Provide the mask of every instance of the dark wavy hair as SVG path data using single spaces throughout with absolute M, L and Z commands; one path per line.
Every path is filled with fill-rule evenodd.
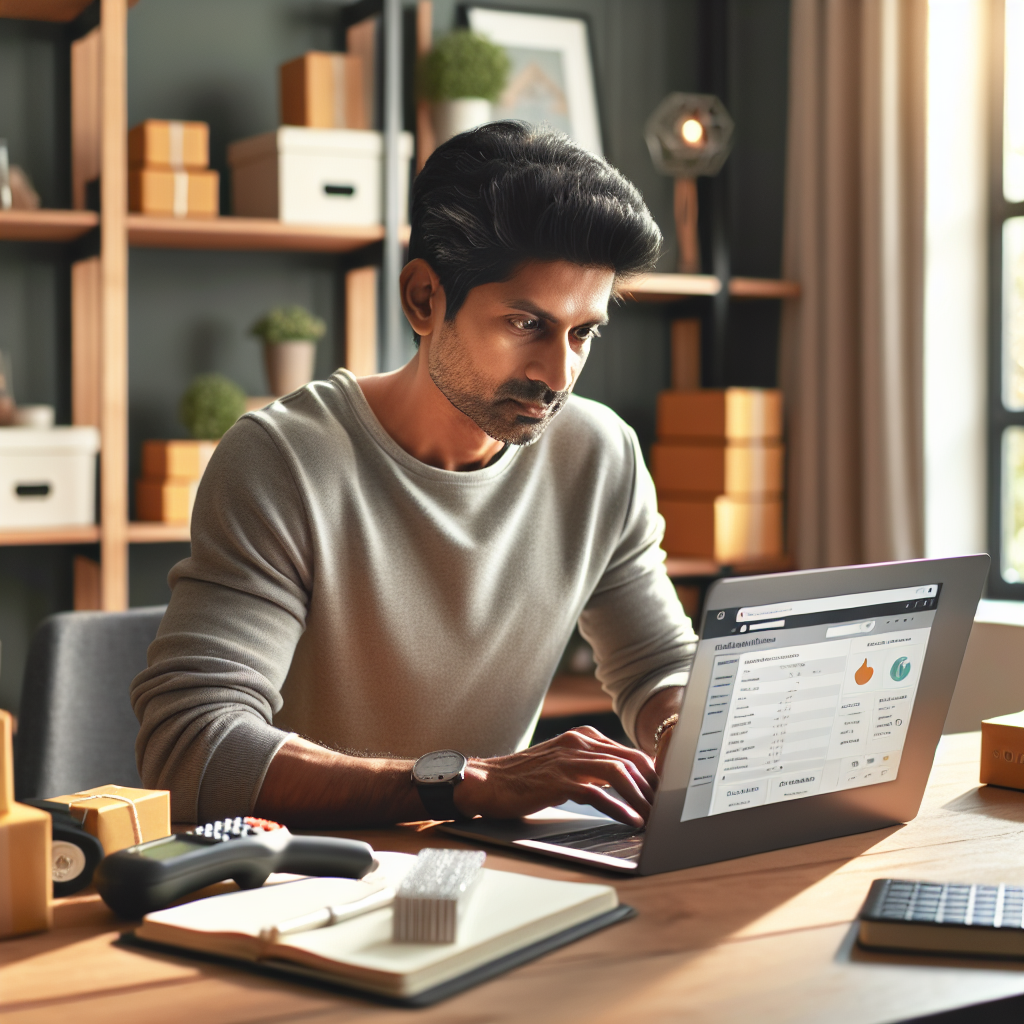
M 517 121 L 498 121 L 455 136 L 434 151 L 412 185 L 410 259 L 424 258 L 437 274 L 446 294 L 446 320 L 453 320 L 472 287 L 508 279 L 527 261 L 566 261 L 582 266 L 610 267 L 618 278 L 652 270 L 660 250 L 663 237 L 636 187 L 606 161 L 579 147 L 565 135 Z

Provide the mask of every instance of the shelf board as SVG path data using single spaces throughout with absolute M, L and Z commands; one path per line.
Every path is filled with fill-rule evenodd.
M 128 524 L 127 534 L 129 543 L 190 543 L 190 528 L 188 524 L 179 524 L 156 522 L 133 521 Z
M 100 541 L 100 529 L 98 525 L 37 528 L 0 528 L 0 546 L 13 546 L 95 544 Z
M 0 18 L 5 18 L 55 22 L 68 22 L 73 20 L 91 4 L 94 0 L 0 0 Z M 140 0 L 128 0 L 128 8 L 134 7 Z
M 623 296 L 639 302 L 670 302 L 693 296 L 715 296 L 721 291 L 721 281 L 713 275 L 700 275 L 656 273 L 639 276 L 631 280 L 622 290 Z
M 384 228 L 379 225 L 358 226 L 286 224 L 274 219 L 225 216 L 213 218 L 175 218 L 131 214 L 127 217 L 129 244 L 138 247 L 191 249 L 195 250 L 282 251 L 341 253 L 355 251 L 384 239 Z M 407 227 L 403 238 L 408 239 Z
M 729 281 L 729 295 L 735 298 L 766 299 L 787 299 L 798 298 L 802 292 L 799 283 L 794 281 L 743 277 L 732 277 Z
M 98 226 L 99 217 L 96 212 L 85 210 L 42 209 L 38 210 L 12 210 L 0 211 L 0 241 L 31 241 L 64 243 L 76 240 Z
M 713 275 L 697 275 L 657 273 L 639 276 L 622 289 L 623 296 L 639 302 L 658 303 L 674 302 L 687 297 L 718 295 L 722 289 L 721 281 Z M 784 299 L 800 297 L 800 287 L 797 282 L 784 280 L 743 277 L 732 277 L 728 283 L 728 292 L 731 297 L 741 299 Z
M 709 559 L 674 557 L 670 556 L 666 560 L 666 570 L 671 579 L 698 578 L 717 578 L 725 574 L 736 576 L 789 571 L 794 567 L 791 558 L 785 556 L 728 565 Z

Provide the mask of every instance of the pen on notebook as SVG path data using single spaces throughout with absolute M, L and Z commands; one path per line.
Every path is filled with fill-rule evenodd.
M 260 941 L 274 942 L 283 937 L 330 926 L 379 908 L 387 906 L 393 902 L 395 896 L 394 889 L 382 888 L 358 900 L 337 906 L 326 906 L 305 914 L 262 928 L 259 934 Z

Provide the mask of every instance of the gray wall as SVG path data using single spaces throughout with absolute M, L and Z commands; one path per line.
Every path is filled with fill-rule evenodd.
M 184 435 L 176 416 L 179 397 L 194 374 L 213 369 L 233 377 L 251 394 L 266 393 L 258 345 L 247 336 L 248 327 L 269 305 L 302 302 L 329 321 L 331 328 L 317 359 L 322 376 L 337 364 L 335 283 L 342 264 L 331 256 L 132 250 L 130 261 L 130 443 L 133 478 L 142 439 Z M 129 15 L 129 124 L 151 117 L 199 119 L 210 122 L 212 165 L 222 173 L 222 212 L 230 212 L 225 146 L 228 142 L 277 126 L 277 65 L 309 49 L 334 46 L 338 3 L 315 0 L 143 0 Z M 641 188 L 668 241 L 661 270 L 674 267 L 670 180 L 654 172 L 642 138 L 643 120 L 667 91 L 701 89 L 700 4 L 695 0 L 519 0 L 506 6 L 590 17 L 606 155 Z M 789 0 L 716 0 L 731 4 L 728 104 L 737 123 L 736 148 L 727 166 L 734 273 L 777 276 L 780 258 Z M 0 134 L 11 141 L 12 159 L 28 169 L 47 205 L 68 206 L 67 31 L 58 27 L 0 20 Z M 12 352 L 19 401 L 56 403 L 60 419 L 67 423 L 69 331 L 67 303 L 68 247 L 0 244 L 0 348 Z M 668 323 L 671 312 L 662 307 L 634 306 L 616 309 L 580 381 L 579 392 L 608 403 L 635 426 L 645 446 L 652 440 L 655 396 L 668 382 Z M 71 604 L 71 549 L 0 549 L 0 706 L 16 709 L 28 636 L 40 617 Z M 763 302 L 734 309 L 729 368 L 732 383 L 774 384 L 778 306 Z M 166 573 L 188 550 L 184 545 L 136 545 L 130 557 L 131 604 L 160 604 L 167 599 Z M 455 25 L 455 0 L 434 0 L 435 35 Z

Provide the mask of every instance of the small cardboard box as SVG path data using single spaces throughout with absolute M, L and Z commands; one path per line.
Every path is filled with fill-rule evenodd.
M 170 792 L 165 790 L 151 790 L 108 785 L 93 788 L 80 793 L 48 798 L 56 802 L 67 803 L 75 814 L 84 815 L 83 825 L 85 830 L 99 839 L 106 854 L 131 846 L 170 835 Z
M 173 170 L 158 168 L 135 167 L 129 170 L 129 211 L 151 215 L 181 217 L 216 217 L 219 212 L 219 173 L 213 170 Z
M 981 727 L 981 759 L 980 782 L 1024 791 L 1024 711 L 983 721 Z
M 184 170 L 198 170 L 207 168 L 209 164 L 209 125 L 204 122 L 148 119 L 135 126 L 128 134 L 128 153 L 130 166 Z
M 141 457 L 142 477 L 151 480 L 199 480 L 203 475 L 218 442 L 213 440 L 181 440 L 148 440 L 143 442 Z
M 782 503 L 778 499 L 749 500 L 723 495 L 715 498 L 689 499 L 659 498 L 658 508 L 667 523 L 663 547 L 669 556 L 713 559 L 722 564 L 732 564 L 781 556 L 783 552 Z
M 136 480 L 136 518 L 141 521 L 187 524 L 190 522 L 199 480 L 179 479 L 155 480 L 145 479 Z
M 364 79 L 362 61 L 358 56 L 345 53 L 310 51 L 302 56 L 282 65 L 279 70 L 280 82 L 281 124 L 322 128 L 370 129 L 369 113 L 364 92 Z
M 781 391 L 774 389 L 741 388 L 663 391 L 658 395 L 656 430 L 658 440 L 693 440 L 725 442 L 742 442 L 780 440 L 783 432 Z
M 711 496 L 726 494 L 738 497 L 779 496 L 783 490 L 784 447 L 776 442 L 740 444 L 701 444 L 690 442 L 658 442 L 651 447 L 652 473 L 659 495 L 681 494 Z

